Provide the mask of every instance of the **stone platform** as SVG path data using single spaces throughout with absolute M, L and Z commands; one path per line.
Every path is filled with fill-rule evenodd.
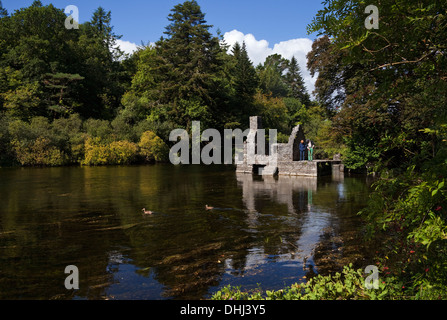
M 343 171 L 343 166 L 340 161 L 332 160 L 317 160 L 309 161 L 305 160 L 305 161 L 278 162 L 277 167 L 258 164 L 241 166 L 237 166 L 236 171 L 238 173 L 256 174 L 265 175 L 295 176 L 304 176 L 315 177 L 319 176 L 330 175 L 334 172 Z
M 269 149 L 265 150 L 268 153 L 259 154 L 257 149 L 258 129 L 262 129 L 262 121 L 259 116 L 250 117 L 250 131 L 243 146 L 243 160 L 237 163 L 236 170 L 237 173 L 259 174 L 266 176 L 278 175 L 291 176 L 305 176 L 314 177 L 326 175 L 330 175 L 333 171 L 338 172 L 345 170 L 340 160 L 327 160 L 299 161 L 299 153 L 298 146 L 301 140 L 306 141 L 301 124 L 294 127 L 289 138 L 288 143 L 280 143 L 272 144 Z M 307 158 L 307 151 L 304 157 Z

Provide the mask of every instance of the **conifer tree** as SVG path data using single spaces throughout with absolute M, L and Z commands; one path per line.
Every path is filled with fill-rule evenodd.
M 308 105 L 310 102 L 310 98 L 308 93 L 307 93 L 303 78 L 297 61 L 294 55 L 288 64 L 287 72 L 285 76 L 286 81 L 289 87 L 289 97 L 295 98 L 300 100 L 303 104 Z
M 233 55 L 236 60 L 235 74 L 235 78 L 236 94 L 240 95 L 243 98 L 251 98 L 255 94 L 257 86 L 259 81 L 257 76 L 256 71 L 251 62 L 248 56 L 245 43 L 244 41 L 241 47 L 237 42 L 233 51 Z
M 284 78 L 284 73 L 287 68 L 288 64 L 288 60 L 284 58 L 279 54 L 274 54 L 267 57 L 263 65 L 259 65 L 257 69 L 260 80 L 260 87 L 265 94 L 271 95 L 274 97 L 286 97 L 288 92 L 288 87 L 286 82 Z
M 7 10 L 4 8 L 3 7 L 1 0 L 0 2 L 0 18 L 6 17 L 8 14 Z
M 233 70 L 235 93 L 236 107 L 242 121 L 250 115 L 253 103 L 253 98 L 259 83 L 259 79 L 253 65 L 248 56 L 245 42 L 242 43 L 242 47 L 237 41 L 231 50 L 235 61 L 234 72 Z
M 197 2 L 193 0 L 175 6 L 167 18 L 171 23 L 167 26 L 165 32 L 166 38 L 161 38 L 156 44 L 157 53 L 155 60 L 154 75 L 157 81 L 156 91 L 158 97 L 156 105 L 164 105 L 174 122 L 187 127 L 192 120 L 200 120 L 208 123 L 212 120 L 222 116 L 218 106 L 219 86 L 219 78 L 218 74 L 222 69 L 222 62 L 220 57 L 222 50 L 219 44 L 219 39 L 211 34 L 209 30 L 211 26 L 206 23 L 205 16 Z

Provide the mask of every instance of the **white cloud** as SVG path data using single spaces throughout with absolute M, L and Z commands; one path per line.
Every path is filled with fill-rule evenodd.
M 265 40 L 258 40 L 251 34 L 246 35 L 241 32 L 237 30 L 233 30 L 224 34 L 224 39 L 226 43 L 230 46 L 229 51 L 232 47 L 238 41 L 241 45 L 244 41 L 247 48 L 247 52 L 250 58 L 255 66 L 259 64 L 264 62 L 266 58 L 273 53 L 273 49 L 269 47 L 269 42 Z
M 127 41 L 120 40 L 116 40 L 116 42 L 119 48 L 123 51 L 128 54 L 132 54 L 133 52 L 137 50 L 138 47 L 139 46 L 134 43 Z
M 237 30 L 233 30 L 224 34 L 224 41 L 231 47 L 237 42 L 241 43 L 244 41 L 247 48 L 247 53 L 255 66 L 264 62 L 269 55 L 277 53 L 287 59 L 291 59 L 294 55 L 297 60 L 307 89 L 310 95 L 315 88 L 315 78 L 312 78 L 307 68 L 307 60 L 306 55 L 312 48 L 312 40 L 307 38 L 301 38 L 293 39 L 275 44 L 272 48 L 267 40 L 258 40 L 251 34 L 244 34 Z
M 251 60 L 255 66 L 261 63 L 263 63 L 268 56 L 277 53 L 287 59 L 291 59 L 294 55 L 301 69 L 301 72 L 308 92 L 311 94 L 315 87 L 315 83 L 316 77 L 312 78 L 307 68 L 307 60 L 306 55 L 312 48 L 312 40 L 307 38 L 298 38 L 280 42 L 271 46 L 267 40 L 257 40 L 253 34 L 245 34 L 237 30 L 233 30 L 224 34 L 224 41 L 231 47 L 237 42 L 241 43 L 245 42 L 248 54 Z M 117 40 L 117 45 L 126 53 L 130 54 L 137 50 L 138 45 L 129 41 Z

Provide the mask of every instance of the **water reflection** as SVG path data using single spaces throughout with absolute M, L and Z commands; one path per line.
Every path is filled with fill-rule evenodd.
M 236 174 L 233 167 L 159 165 L 97 168 L 0 169 L 0 299 L 196 299 L 205 297 L 225 284 L 242 285 L 247 288 L 255 288 L 259 282 L 266 288 L 273 289 L 302 280 L 312 271 L 308 266 L 315 266 L 317 271 L 324 269 L 326 254 L 321 254 L 322 250 L 345 248 L 347 242 L 333 241 L 341 235 L 359 230 L 355 214 L 365 203 L 369 183 L 363 178 L 326 177 L 322 178 L 294 177 L 262 177 Z M 75 291 L 66 290 L 64 268 L 72 263 L 80 269 L 80 289 Z M 144 207 L 157 213 L 150 216 L 143 216 L 140 210 Z M 205 203 L 221 209 L 205 210 Z

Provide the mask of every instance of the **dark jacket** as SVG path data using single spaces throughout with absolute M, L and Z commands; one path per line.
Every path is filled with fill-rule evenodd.
M 299 146 L 299 150 L 301 151 L 305 151 L 307 148 L 305 144 L 304 143 L 300 143 Z

